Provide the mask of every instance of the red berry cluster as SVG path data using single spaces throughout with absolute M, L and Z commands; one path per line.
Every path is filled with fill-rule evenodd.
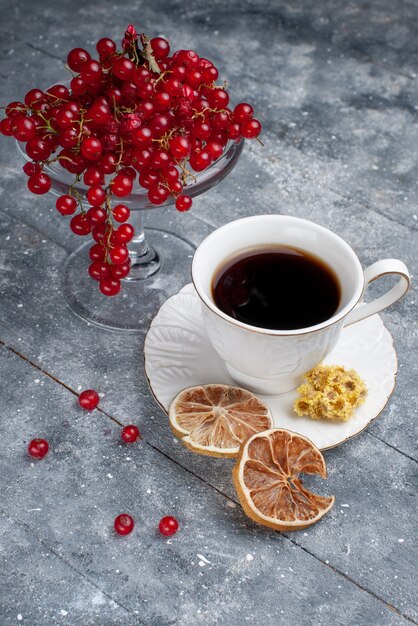
M 78 235 L 91 235 L 96 243 L 90 249 L 89 275 L 99 282 L 100 292 L 111 297 L 121 290 L 120 280 L 130 272 L 130 260 L 127 245 L 134 235 L 134 228 L 128 222 L 130 209 L 118 200 L 132 193 L 135 181 L 148 192 L 148 201 L 158 206 L 172 196 L 179 211 L 189 211 L 193 199 L 183 191 L 194 178 L 192 171 L 203 171 L 222 155 L 229 140 L 258 137 L 262 125 L 253 116 L 253 107 L 242 102 L 233 109 L 229 108 L 229 96 L 225 87 L 216 85 L 218 71 L 211 61 L 200 57 L 192 50 L 178 50 L 171 55 L 169 41 L 160 37 L 149 39 L 129 25 L 120 50 L 110 38 L 101 38 L 96 45 L 98 60 L 92 58 L 89 52 L 81 48 L 71 50 L 67 58 L 68 67 L 73 75 L 69 88 L 58 83 L 45 92 L 36 88 L 29 91 L 22 102 L 12 102 L 5 108 L 6 116 L 0 123 L 0 132 L 26 144 L 26 154 L 30 159 L 23 168 L 28 177 L 28 189 L 37 195 L 50 191 L 52 181 L 43 168 L 56 161 L 76 178 L 66 194 L 57 198 L 56 207 L 61 215 L 72 216 L 69 227 Z M 81 179 L 88 188 L 86 195 L 90 207 L 86 209 L 76 187 Z

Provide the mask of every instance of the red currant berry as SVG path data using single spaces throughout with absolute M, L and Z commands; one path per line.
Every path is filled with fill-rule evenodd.
M 169 190 L 161 185 L 157 184 L 150 187 L 148 193 L 148 197 L 149 201 L 153 204 L 159 205 L 163 203 L 167 199 L 169 194 Z
M 11 127 L 12 122 L 11 118 L 4 118 L 4 119 L 0 121 L 0 133 L 6 136 L 12 136 L 13 134 L 12 129 L 12 125 Z
M 101 244 L 97 243 L 92 246 L 89 251 L 89 258 L 93 261 L 104 261 L 106 254 L 106 252 L 104 248 Z
M 148 189 L 153 185 L 157 183 L 159 179 L 158 173 L 154 171 L 147 168 L 141 170 L 139 177 L 139 182 L 142 187 Z
M 157 149 L 152 152 L 151 157 L 149 162 L 149 166 L 151 169 L 160 170 L 168 166 L 171 162 L 169 154 L 165 150 Z
M 39 137 L 35 137 L 26 144 L 26 152 L 29 157 L 30 158 L 35 161 L 43 161 L 49 158 L 51 154 L 51 148 L 49 142 Z
M 173 76 L 173 77 L 180 81 L 184 81 L 186 77 L 187 71 L 186 67 L 185 67 L 181 65 L 176 65 L 172 68 Z
M 114 265 L 110 267 L 111 276 L 114 278 L 119 280 L 125 278 L 129 274 L 131 267 L 131 262 L 129 258 L 126 262 L 120 265 Z
M 144 127 L 140 128 L 133 132 L 131 137 L 133 145 L 140 148 L 144 148 L 150 145 L 153 137 L 152 132 L 148 127 L 144 126 Z
M 78 402 L 80 406 L 84 409 L 90 411 L 92 411 L 98 406 L 100 398 L 96 390 L 86 390 L 81 392 L 78 398 Z
M 36 133 L 36 125 L 32 118 L 23 115 L 21 116 L 15 116 L 12 121 L 12 125 L 11 126 L 14 138 L 19 141 L 23 142 L 27 142 L 35 137 Z
M 190 153 L 191 147 L 190 142 L 188 138 L 183 136 L 173 136 L 169 143 L 169 149 L 170 153 L 175 159 L 180 160 L 188 157 Z
M 123 244 L 119 245 L 115 245 L 109 252 L 109 256 L 111 261 L 114 265 L 122 265 L 127 261 L 129 257 L 129 253 L 127 247 Z
M 152 76 L 151 72 L 145 67 L 143 66 L 139 66 L 134 68 L 133 77 L 132 75 L 132 80 L 137 87 L 139 87 L 150 81 L 150 80 Z
M 78 145 L 79 135 L 79 131 L 74 128 L 69 127 L 63 130 L 58 134 L 59 143 L 62 147 L 67 148 L 73 148 Z
M 88 112 L 88 115 L 91 119 L 94 124 L 101 126 L 107 123 L 111 118 L 111 113 L 107 103 L 95 103 Z
M 77 73 L 80 71 L 82 65 L 91 58 L 89 53 L 85 50 L 81 48 L 75 48 L 68 53 L 67 59 L 67 63 L 71 70 Z
M 26 108 L 25 104 L 17 101 L 13 101 L 6 106 L 5 112 L 7 117 L 12 118 L 18 115 L 25 115 L 26 113 Z
M 106 194 L 105 190 L 101 187 L 96 185 L 92 185 L 88 190 L 86 195 L 88 200 L 91 205 L 95 206 L 99 206 L 103 204 L 106 199 Z
M 89 266 L 88 270 L 89 274 L 94 280 L 99 281 L 110 276 L 110 267 L 107 263 L 96 261 Z
M 176 57 L 176 63 L 184 66 L 187 68 L 195 68 L 199 67 L 199 63 L 200 59 L 196 52 L 192 50 L 180 50 L 175 53 Z M 174 54 L 173 57 L 174 59 Z
M 72 218 L 70 222 L 70 227 L 73 232 L 77 235 L 82 236 L 88 235 L 91 231 L 91 227 L 90 222 L 86 216 L 81 213 L 79 213 Z
M 168 131 L 170 127 L 170 121 L 167 115 L 157 114 L 150 121 L 150 127 L 156 137 L 160 137 Z
M 181 91 L 183 97 L 191 101 L 194 100 L 197 94 L 193 88 L 187 84 L 183 84 Z
M 180 81 L 176 78 L 173 77 L 168 79 L 164 86 L 164 87 L 166 91 L 170 96 L 175 97 L 179 95 L 181 89 L 181 85 Z
M 85 94 L 87 90 L 87 86 L 85 82 L 79 77 L 74 77 L 70 82 L 70 86 L 73 98 L 74 97 L 78 97 Z
M 170 183 L 173 182 L 177 181 L 179 178 L 179 172 L 177 169 L 174 165 L 169 165 L 169 166 L 165 168 L 161 171 L 161 175 L 164 180 Z
M 80 76 L 83 81 L 89 85 L 96 84 L 100 82 L 103 75 L 103 71 L 101 66 L 98 62 L 93 60 L 85 61 L 80 70 Z
M 229 138 L 233 140 L 237 139 L 241 137 L 241 127 L 238 123 L 234 122 L 236 123 L 231 123 L 228 128 L 227 131 Z
M 202 74 L 202 82 L 207 84 L 211 84 L 216 81 L 219 75 L 218 70 L 213 66 L 212 66 L 205 69 L 204 70 Z
M 117 160 L 116 156 L 112 153 L 105 153 L 102 157 L 98 163 L 98 166 L 101 173 L 106 174 L 111 174 L 115 172 L 117 167 Z
M 188 71 L 187 70 L 186 79 L 188 85 L 194 89 L 198 89 L 202 81 L 203 77 L 201 72 L 197 69 L 192 69 Z
M 115 242 L 119 244 L 125 244 L 131 241 L 134 235 L 134 227 L 130 224 L 123 224 L 116 229 L 113 234 Z
M 243 137 L 250 139 L 258 137 L 262 129 L 261 123 L 255 119 L 250 119 L 242 123 L 241 129 Z
M 166 59 L 170 51 L 170 47 L 169 42 L 165 39 L 160 37 L 156 37 L 151 39 L 150 43 L 152 48 L 155 59 L 160 60 Z
M 225 129 L 229 126 L 230 122 L 230 116 L 231 114 L 229 110 L 220 111 L 213 114 L 211 120 L 211 126 L 214 131 L 220 131 Z
M 85 172 L 83 178 L 84 183 L 89 186 L 99 186 L 105 182 L 103 174 L 98 168 L 94 167 L 89 167 Z
M 139 115 L 135 114 L 130 114 L 125 116 L 122 121 L 120 125 L 120 132 L 123 138 L 130 140 L 133 132 L 137 131 L 142 125 L 142 121 Z
M 132 161 L 133 166 L 140 172 L 142 172 L 144 167 L 148 166 L 152 153 L 147 149 L 136 149 L 133 154 Z
M 140 436 L 140 432 L 137 426 L 133 425 L 129 425 L 124 427 L 121 433 L 121 436 L 124 442 L 130 444 L 130 443 L 134 443 Z
M 170 192 L 176 196 L 180 195 L 183 189 L 183 187 L 182 183 L 178 180 L 174 181 L 172 181 L 168 184 L 169 188 Z
M 103 147 L 102 142 L 98 139 L 94 137 L 87 137 L 82 141 L 81 146 L 81 151 L 84 157 L 89 160 L 95 161 L 101 157 L 103 151 Z
M 198 122 L 193 125 L 191 132 L 192 136 L 197 137 L 197 138 L 206 140 L 211 134 L 211 128 L 207 123 L 203 122 Z
M 27 186 L 31 192 L 38 195 L 47 193 L 51 187 L 51 180 L 48 175 L 47 175 L 42 172 L 31 175 L 28 179 Z
M 235 108 L 233 114 L 234 121 L 240 124 L 246 120 L 253 118 L 254 111 L 253 107 L 246 103 L 239 103 Z
M 38 438 L 30 441 L 27 448 L 28 454 L 32 457 L 37 459 L 41 459 L 47 454 L 49 449 L 49 445 L 47 441 L 43 439 Z
M 77 202 L 75 198 L 69 195 L 63 195 L 58 197 L 56 203 L 56 208 L 61 215 L 72 215 L 76 210 L 77 206 Z
M 44 100 L 44 92 L 39 89 L 35 88 L 29 91 L 25 96 L 24 100 L 25 104 L 29 107 L 32 107 L 33 104 L 38 102 Z
M 165 516 L 160 520 L 159 525 L 159 530 L 162 535 L 166 536 L 170 536 L 174 534 L 178 531 L 179 524 L 176 518 L 172 516 Z
M 106 296 L 114 296 L 118 294 L 121 288 L 120 280 L 113 278 L 106 278 L 101 280 L 99 284 L 99 288 L 102 294 Z
M 203 57 L 201 57 L 199 61 L 199 65 L 198 66 L 201 71 L 203 71 L 208 68 L 213 67 L 213 63 L 209 60 Z
M 155 111 L 154 104 L 150 101 L 147 100 L 141 103 L 140 103 L 138 107 L 138 111 L 143 118 L 145 120 L 149 120 L 147 119 L 151 118 Z
M 212 161 L 212 157 L 208 150 L 201 150 L 203 151 L 193 153 L 190 158 L 190 165 L 194 170 L 199 172 L 204 170 L 210 165 Z
M 192 204 L 192 200 L 189 196 L 183 195 L 185 196 L 180 196 L 176 199 L 175 206 L 178 211 L 183 212 L 187 211 L 191 208 Z
M 57 84 L 50 87 L 45 93 L 48 99 L 52 104 L 56 104 L 56 101 L 61 100 L 68 101 L 70 94 L 68 89 L 65 85 Z
M 112 70 L 114 75 L 118 78 L 124 81 L 130 80 L 133 74 L 134 68 L 134 64 L 127 58 L 122 56 L 114 60 Z
M 122 536 L 127 535 L 132 532 L 134 526 L 134 522 L 133 518 L 129 515 L 124 513 L 117 516 L 114 521 L 114 528 L 117 534 Z
M 166 92 L 160 92 L 158 93 L 157 93 L 154 99 L 154 105 L 156 110 L 159 111 L 163 111 L 169 108 L 171 100 L 171 96 Z
M 114 207 L 112 211 L 114 219 L 118 222 L 121 223 L 125 222 L 129 219 L 130 215 L 130 211 L 128 207 L 122 204 L 119 204 Z
M 139 91 L 139 95 L 143 100 L 150 99 L 154 94 L 154 88 L 151 82 L 150 82 L 142 84 L 138 89 Z
M 106 212 L 103 208 L 99 207 L 91 207 L 87 212 L 87 217 L 90 222 L 91 226 L 104 223 L 107 217 Z
M 26 162 L 22 169 L 27 176 L 30 176 L 41 171 L 41 167 L 38 163 L 30 162 Z
M 105 237 L 105 236 L 109 235 L 109 231 L 110 230 L 106 229 L 105 224 L 98 224 L 98 225 L 92 227 L 92 237 L 96 242 L 101 243 L 102 243 Z
M 132 180 L 129 176 L 119 173 L 115 177 L 111 182 L 111 189 L 113 194 L 118 197 L 124 197 L 130 194 L 132 190 L 133 186 Z
M 208 99 L 210 104 L 213 108 L 222 109 L 228 106 L 229 100 L 229 96 L 225 89 L 219 88 L 215 88 L 217 89 L 208 90 Z
M 222 154 L 224 149 L 223 145 L 221 143 L 214 140 L 212 140 L 207 142 L 206 147 L 210 154 L 213 159 L 214 160 L 218 159 Z
M 56 114 L 55 119 L 56 123 L 60 128 L 64 129 L 72 127 L 78 115 L 68 108 L 61 108 Z
M 36 163 L 31 161 L 24 164 L 23 169 L 24 173 L 28 176 L 41 172 L 41 167 L 39 163 Z
M 116 52 L 117 48 L 115 42 L 109 38 L 101 38 L 96 45 L 96 49 L 101 58 L 106 58 L 112 55 Z
M 77 154 L 68 149 L 63 149 L 58 156 L 61 166 L 68 170 L 71 173 L 76 174 L 80 174 L 86 169 L 87 163 L 85 159 L 81 153 Z

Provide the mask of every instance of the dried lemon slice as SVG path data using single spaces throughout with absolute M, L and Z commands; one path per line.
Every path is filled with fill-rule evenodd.
M 220 384 L 210 384 L 188 388 L 179 393 L 170 405 L 169 414 L 170 425 L 175 435 L 181 439 L 185 446 L 195 452 L 206 455 L 221 457 L 235 457 L 239 452 L 241 444 L 254 434 L 271 427 L 272 423 L 271 411 L 266 404 L 249 391 L 236 387 Z
M 300 473 L 317 474 L 326 479 L 327 474 L 324 456 L 309 439 L 295 433 L 281 429 L 271 429 L 252 436 L 241 448 L 233 473 L 234 483 L 242 506 L 246 514 L 257 522 L 279 531 L 291 531 L 304 529 L 320 520 L 333 506 L 335 498 L 322 496 L 312 493 L 304 487 L 299 477 Z

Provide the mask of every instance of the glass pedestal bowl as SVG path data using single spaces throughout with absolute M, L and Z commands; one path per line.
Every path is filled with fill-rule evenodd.
M 70 254 L 64 265 L 62 282 L 63 294 L 70 309 L 83 320 L 109 330 L 132 332 L 145 332 L 162 303 L 170 296 L 178 292 L 187 281 L 194 251 L 194 245 L 187 240 L 187 233 L 183 238 L 163 228 L 144 228 L 145 212 L 171 206 L 171 210 L 175 211 L 173 198 L 169 198 L 164 204 L 156 206 L 149 202 L 146 190 L 137 188 L 137 192 L 117 200 L 130 208 L 131 215 L 128 221 L 135 228 L 135 234 L 128 247 L 132 263 L 131 272 L 122 282 L 122 289 L 118 295 L 111 297 L 103 296 L 88 272 L 90 261 L 88 251 L 95 242 L 91 238 Z M 244 140 L 227 143 L 223 154 L 206 170 L 195 174 L 195 181 L 187 186 L 185 193 L 193 198 L 214 187 L 228 175 L 237 163 L 243 148 Z M 55 163 L 43 168 L 52 180 L 51 192 L 56 196 L 68 193 L 68 189 L 74 182 L 74 175 L 64 170 L 59 164 Z M 80 182 L 75 187 L 87 209 L 89 204 L 86 198 L 87 187 Z M 19 155 L 27 162 L 28 158 L 21 146 L 17 143 Z

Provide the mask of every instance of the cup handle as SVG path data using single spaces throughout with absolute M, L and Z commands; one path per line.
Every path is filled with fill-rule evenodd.
M 362 299 L 369 284 L 384 275 L 391 274 L 395 274 L 400 276 L 398 282 L 386 293 L 373 301 L 364 304 L 361 302 L 348 314 L 345 320 L 344 326 L 350 325 L 366 318 L 381 311 L 397 301 L 405 295 L 410 287 L 410 276 L 407 268 L 402 261 L 395 259 L 386 259 L 375 262 L 364 270 L 364 287 Z

